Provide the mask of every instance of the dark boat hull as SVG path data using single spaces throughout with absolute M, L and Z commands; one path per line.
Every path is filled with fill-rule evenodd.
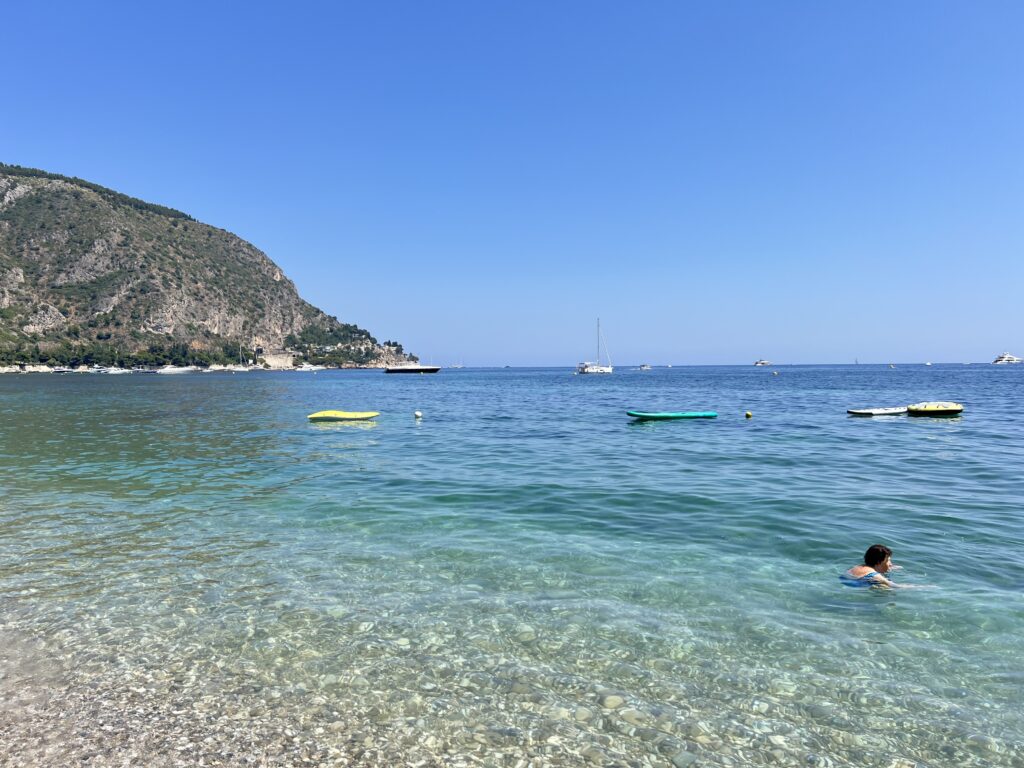
M 385 368 L 385 373 L 390 374 L 396 373 L 411 374 L 418 373 L 422 374 L 431 373 L 436 373 L 440 370 L 440 366 L 397 366 L 395 367 L 389 367 Z

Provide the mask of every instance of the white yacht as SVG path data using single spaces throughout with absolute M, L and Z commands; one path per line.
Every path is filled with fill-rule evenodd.
M 605 345 L 605 350 L 608 361 L 607 365 L 602 365 L 600 352 L 602 340 L 600 328 L 600 321 L 598 317 L 597 324 L 597 362 L 582 362 L 577 365 L 575 372 L 577 374 L 609 374 L 613 373 L 613 367 L 607 349 L 607 345 Z
M 161 374 L 180 374 L 196 372 L 200 370 L 198 366 L 182 366 L 166 365 L 156 370 L 156 373 Z
M 773 363 L 770 361 L 764 359 L 760 359 L 754 362 L 755 367 L 756 366 L 769 366 Z
M 993 364 L 1015 364 L 1024 363 L 1024 358 L 1018 357 L 1006 352 L 1004 352 L 997 357 L 993 362 Z

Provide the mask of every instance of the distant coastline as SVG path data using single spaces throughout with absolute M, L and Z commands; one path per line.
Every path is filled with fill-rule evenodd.
M 283 371 L 310 372 L 320 370 L 384 370 L 384 365 L 358 365 L 354 364 L 332 365 L 284 364 L 267 362 L 263 364 L 250 366 L 213 364 L 208 366 L 189 366 L 195 373 L 212 372 L 234 373 L 241 372 L 270 372 Z M 157 373 L 164 368 L 175 366 L 121 368 L 109 366 L 82 366 L 72 367 L 37 364 L 25 364 L 21 365 L 0 365 L 0 374 L 43 374 L 64 375 L 68 374 Z

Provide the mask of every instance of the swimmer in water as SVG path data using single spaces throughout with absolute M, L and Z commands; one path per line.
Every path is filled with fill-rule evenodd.
M 912 585 L 899 585 L 884 575 L 900 567 L 891 562 L 892 551 L 883 544 L 874 544 L 867 549 L 864 556 L 864 563 L 851 568 L 839 576 L 840 580 L 844 585 L 858 587 L 908 588 Z

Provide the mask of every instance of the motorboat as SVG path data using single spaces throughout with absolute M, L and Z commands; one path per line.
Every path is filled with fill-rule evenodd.
M 1024 358 L 1018 357 L 1006 352 L 1004 352 L 998 356 L 993 362 L 993 364 L 1017 364 L 1024 363 Z
M 760 359 L 754 362 L 754 366 L 771 366 L 772 362 L 764 359 Z
M 640 371 L 648 371 L 652 370 L 652 367 L 648 364 L 642 364 L 639 368 Z
M 200 370 L 198 366 L 182 366 L 166 365 L 156 370 L 156 373 L 161 374 L 180 374 L 196 372 Z

